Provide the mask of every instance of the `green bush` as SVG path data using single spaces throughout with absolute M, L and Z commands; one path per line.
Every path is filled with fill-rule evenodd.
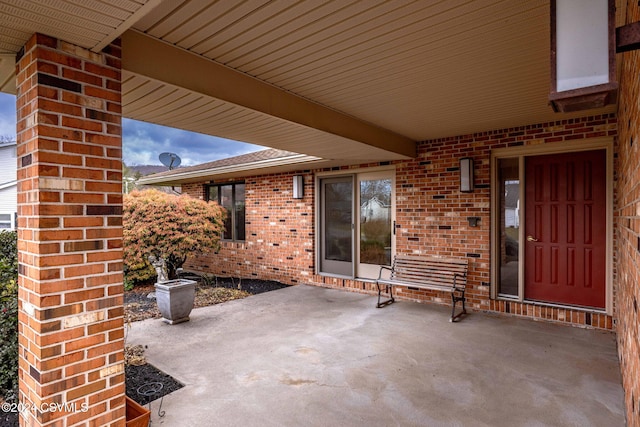
M 7 400 L 17 395 L 18 383 L 18 308 L 17 295 L 18 291 L 17 280 L 18 273 L 17 252 L 17 232 L 0 231 L 0 351 L 0 394 Z

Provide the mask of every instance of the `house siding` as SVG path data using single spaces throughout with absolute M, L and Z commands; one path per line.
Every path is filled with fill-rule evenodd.
M 17 162 L 16 157 L 16 145 L 15 143 L 4 145 L 0 142 L 0 184 L 16 180 L 16 166 Z
M 0 230 L 15 229 L 16 223 L 17 203 L 14 202 L 17 200 L 17 184 L 0 190 L 0 214 L 5 215 L 10 215 L 11 221 L 11 227 L 7 228 L 0 227 Z
M 616 225 L 617 241 L 616 262 L 618 269 L 616 292 L 617 320 L 616 325 L 618 348 L 624 390 L 628 426 L 640 426 L 640 318 L 638 313 L 640 301 L 640 108 L 638 101 L 640 94 L 640 80 L 637 73 L 640 68 L 640 50 L 623 54 L 619 112 L 619 135 L 617 182 L 617 218 Z M 640 22 L 640 8 L 636 2 L 627 2 L 627 22 Z
M 608 114 L 439 139 L 419 143 L 417 159 L 393 162 L 390 166 L 396 167 L 396 252 L 470 258 L 467 298 L 468 306 L 472 309 L 561 322 L 604 329 L 613 329 L 613 317 L 597 311 L 576 310 L 508 301 L 492 300 L 490 296 L 490 154 L 492 149 L 537 144 L 554 144 L 577 139 L 617 136 L 616 114 Z M 223 242 L 219 254 L 207 254 L 187 262 L 185 268 L 218 275 L 276 280 L 289 284 L 303 283 L 367 293 L 375 292 L 373 281 L 352 280 L 315 274 L 315 174 L 327 170 L 315 170 L 294 173 L 303 175 L 305 182 L 305 199 L 292 199 L 292 173 L 246 177 L 246 242 Z M 460 157 L 473 157 L 475 164 L 475 192 L 461 193 L 458 186 L 459 162 Z M 399 288 L 397 296 L 409 300 L 450 304 L 450 295 L 437 292 Z M 204 198 L 203 182 L 184 186 L 182 191 L 195 197 Z M 341 168 L 347 172 L 381 165 L 369 164 Z M 470 227 L 467 219 L 471 216 L 480 217 L 479 227 Z
M 16 168 L 17 164 L 16 151 L 16 144 L 10 144 L 8 145 L 0 145 L 0 214 L 11 216 L 11 228 L 15 229 L 15 217 L 17 210 L 17 197 Z M 0 230 L 4 229 L 0 226 Z

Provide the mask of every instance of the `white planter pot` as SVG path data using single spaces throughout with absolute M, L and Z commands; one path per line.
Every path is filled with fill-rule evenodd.
M 169 324 L 175 324 L 185 322 L 189 320 L 189 315 L 194 305 L 196 280 L 177 279 L 155 284 L 157 304 L 165 322 Z

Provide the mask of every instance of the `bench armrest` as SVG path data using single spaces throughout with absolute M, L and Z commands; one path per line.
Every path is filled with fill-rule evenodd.
M 379 275 L 377 279 L 377 281 L 381 280 L 382 276 L 383 269 L 384 270 L 392 271 L 394 270 L 390 267 L 386 266 L 380 266 Z

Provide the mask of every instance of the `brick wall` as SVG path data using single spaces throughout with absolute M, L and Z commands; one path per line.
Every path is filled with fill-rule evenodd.
M 124 424 L 125 409 L 124 404 L 122 235 L 120 57 L 120 45 L 111 45 L 98 54 L 43 35 L 34 35 L 20 52 L 17 68 L 19 309 L 19 355 L 20 401 L 33 410 L 22 413 L 22 423 L 29 426 L 52 425 L 73 425 L 89 420 L 91 425 Z M 52 403 L 67 404 L 66 411 L 59 412 L 39 410 Z
M 474 309 L 609 329 L 613 327 L 612 317 L 598 312 L 553 308 L 549 306 L 490 300 L 490 149 L 533 144 L 554 144 L 577 139 L 617 136 L 616 115 L 610 114 L 486 132 L 422 142 L 418 148 L 419 156 L 414 160 L 396 162 L 396 218 L 397 224 L 396 247 L 397 253 L 417 253 L 470 258 L 470 269 L 467 294 L 469 306 Z M 305 283 L 362 292 L 373 292 L 375 285 L 370 282 L 315 275 L 314 208 L 314 174 L 319 171 L 305 172 L 305 199 L 292 200 L 292 174 L 246 177 L 247 201 L 247 240 L 242 243 L 225 243 L 219 254 L 204 256 L 188 262 L 186 268 L 218 274 L 279 280 L 287 284 Z M 472 193 L 459 193 L 459 157 L 474 157 L 476 190 Z M 399 289 L 399 296 L 406 299 L 450 304 L 450 295 L 434 292 Z M 191 184 L 183 188 L 186 193 L 202 198 L 202 184 Z M 480 217 L 479 227 L 470 227 L 467 220 L 469 216 Z M 345 170 L 378 165 L 357 165 Z
M 188 260 L 184 268 L 198 271 L 214 273 L 223 277 L 256 278 L 279 281 L 287 284 L 310 283 L 309 277 L 314 269 L 314 218 L 313 214 L 314 196 L 313 175 L 308 172 L 303 174 L 305 182 L 304 199 L 293 199 L 293 174 L 265 175 L 245 178 L 246 204 L 246 240 L 242 242 L 222 241 L 219 253 Z M 204 198 L 203 184 L 190 184 L 182 187 L 183 192 L 198 198 Z M 216 180 L 216 184 L 223 182 Z
M 616 260 L 618 268 L 616 303 L 618 307 L 617 329 L 618 350 L 625 393 L 628 425 L 640 426 L 640 318 L 638 314 L 640 302 L 640 108 L 638 102 L 640 95 L 640 81 L 638 74 L 640 67 L 640 50 L 622 54 L 622 71 L 619 106 L 619 135 L 617 195 L 617 249 Z M 640 8 L 636 2 L 628 2 L 627 22 L 640 22 Z

